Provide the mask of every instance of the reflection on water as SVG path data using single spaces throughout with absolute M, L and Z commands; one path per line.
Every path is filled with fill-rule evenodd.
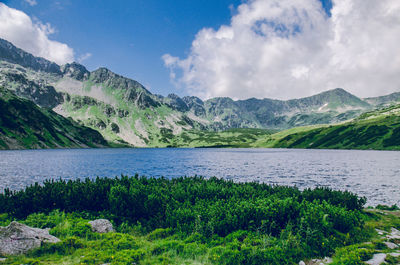
M 384 204 L 400 204 L 400 152 L 380 151 L 323 150 L 253 149 L 65 149 L 63 150 L 42 150 L 0 151 L 0 189 L 8 188 L 18 189 L 35 182 L 40 182 L 47 178 L 56 178 L 71 179 L 87 177 L 105 176 L 112 177 L 120 175 L 133 175 L 137 173 L 148 176 L 164 176 L 170 178 L 174 177 L 200 175 L 209 177 L 214 176 L 240 181 L 255 181 L 283 185 L 294 185 L 300 188 L 320 186 L 327 186 L 337 189 L 346 189 L 367 197 L 369 205 Z

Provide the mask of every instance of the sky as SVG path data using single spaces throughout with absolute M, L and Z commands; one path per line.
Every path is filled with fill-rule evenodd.
M 360 97 L 383 95 L 400 90 L 400 0 L 292 0 L 176 0 L 172 1 L 158 0 L 109 1 L 91 0 L 65 0 L 59 1 L 37 0 L 0 0 L 0 37 L 13 42 L 16 46 L 34 54 L 62 64 L 74 61 L 80 62 L 90 70 L 106 67 L 117 73 L 139 81 L 152 92 L 163 95 L 174 93 L 181 96 L 194 95 L 205 99 L 218 96 L 228 96 L 238 100 L 252 97 L 286 99 L 308 96 L 324 91 L 340 87 Z

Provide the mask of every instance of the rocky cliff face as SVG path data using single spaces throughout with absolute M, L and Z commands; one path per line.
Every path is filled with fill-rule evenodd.
M 75 62 L 74 62 L 70 64 L 63 65 L 60 69 L 63 75 L 63 76 L 68 77 L 81 81 L 87 80 L 89 78 L 90 72 L 82 65 Z
M 63 98 L 62 94 L 56 91 L 54 87 L 45 83 L 40 82 L 36 82 L 28 79 L 26 75 L 22 73 L 14 73 L 10 72 L 3 76 L 2 85 L 7 86 L 11 85 L 15 90 L 16 95 L 31 100 L 40 106 L 47 108 L 53 108 L 63 102 Z
M 36 71 L 41 71 L 58 74 L 61 74 L 60 68 L 58 65 L 43 58 L 33 56 L 33 55 L 22 50 L 16 47 L 11 43 L 3 39 L 0 39 L 0 56 L 1 60 L 20 65 L 24 67 L 30 68 Z

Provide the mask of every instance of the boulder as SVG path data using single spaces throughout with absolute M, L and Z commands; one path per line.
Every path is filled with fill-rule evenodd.
M 400 231 L 392 227 L 391 230 L 390 234 L 386 236 L 386 238 L 391 239 L 400 239 Z
M 382 242 L 390 249 L 395 249 L 399 247 L 397 244 L 390 242 Z
M 93 221 L 90 221 L 89 224 L 91 225 L 92 229 L 93 232 L 102 233 L 115 232 L 115 231 L 112 224 L 109 220 L 105 219 L 97 219 Z
M 333 262 L 332 258 L 328 257 L 323 258 L 325 259 L 313 259 L 308 262 L 307 265 L 324 265 L 329 264 Z
M 38 248 L 42 245 L 43 242 L 50 243 L 56 243 L 60 241 L 59 239 L 49 234 L 49 230 L 45 229 L 33 228 L 23 224 L 14 221 L 5 227 L 0 227 L 0 255 L 13 255 L 24 254 L 33 249 Z
M 377 253 L 379 254 L 374 254 L 372 259 L 369 260 L 365 262 L 366 264 L 373 265 L 379 265 L 385 262 L 386 257 L 387 255 L 383 253 Z

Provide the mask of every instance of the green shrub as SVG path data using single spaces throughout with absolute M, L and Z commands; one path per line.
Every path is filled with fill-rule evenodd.
M 56 243 L 44 243 L 40 248 L 33 250 L 32 255 L 35 256 L 40 256 L 46 254 L 54 254 L 65 255 L 69 255 L 75 252 L 76 249 L 79 249 L 85 247 L 85 245 L 81 239 L 77 237 L 68 237 L 66 238 L 60 242 Z
M 57 210 L 53 211 L 48 214 L 40 213 L 34 213 L 29 215 L 24 222 L 27 225 L 33 227 L 42 228 L 52 228 L 63 222 L 65 219 L 65 213 Z
M 170 228 L 165 229 L 161 228 L 158 228 L 148 234 L 147 238 L 150 240 L 160 239 L 165 238 L 172 235 L 173 234 L 173 230 Z
M 381 210 L 393 211 L 400 210 L 400 208 L 395 204 L 391 206 L 384 205 L 380 205 L 380 204 L 378 205 L 374 208 Z
M 152 254 L 154 255 L 158 255 L 171 251 L 175 252 L 178 254 L 182 253 L 185 246 L 186 245 L 182 242 L 177 240 L 163 240 L 163 241 L 155 243 L 154 247 L 153 245 Z
M 6 226 L 10 224 L 13 219 L 12 218 L 9 214 L 5 213 L 1 213 L 3 214 L 0 214 L 0 226 Z
M 112 220 L 119 232 L 140 233 L 150 233 L 147 238 L 154 241 L 156 245 L 151 251 L 158 255 L 169 251 L 180 253 L 185 249 L 184 244 L 169 237 L 174 233 L 186 239 L 185 244 L 206 244 L 211 248 L 224 243 L 225 248 L 219 255 L 224 261 L 255 263 L 262 261 L 278 264 L 284 260 L 280 253 L 286 252 L 289 260 L 295 260 L 300 257 L 323 256 L 332 254 L 335 248 L 361 240 L 361 229 L 364 223 L 361 210 L 365 203 L 365 198 L 359 198 L 353 193 L 333 190 L 326 188 L 308 189 L 301 191 L 295 187 L 274 186 L 256 183 L 237 183 L 216 178 L 205 179 L 201 177 L 167 179 L 163 178 L 148 178 L 136 176 L 132 177 L 102 178 L 68 181 L 62 180 L 50 180 L 41 185 L 36 184 L 19 191 L 5 190 L 4 194 L 0 194 L 0 211 L 9 214 L 3 219 L 26 218 L 25 223 L 37 227 L 51 227 L 50 233 L 61 238 L 75 236 L 87 239 L 103 239 L 107 237 L 92 232 L 87 220 L 100 216 Z M 113 245 L 94 246 L 97 250 L 109 247 L 118 250 L 136 249 L 135 242 L 129 243 L 130 238 L 112 234 Z
M 332 265 L 362 265 L 366 263 L 362 262 L 371 259 L 373 255 L 374 251 L 370 249 L 363 248 L 359 248 L 356 246 L 348 246 L 350 247 L 345 247 L 338 250 L 336 252 L 335 256 L 333 257 L 333 261 Z

